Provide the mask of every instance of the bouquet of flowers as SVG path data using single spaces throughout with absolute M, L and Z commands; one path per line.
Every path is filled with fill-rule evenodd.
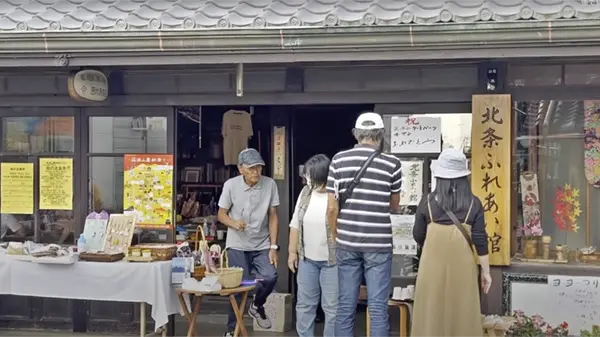
M 549 336 L 569 336 L 568 324 L 565 322 L 554 328 L 549 324 L 539 315 L 526 316 L 523 311 L 515 310 L 513 316 L 516 320 L 507 332 L 508 336 L 530 337 Z

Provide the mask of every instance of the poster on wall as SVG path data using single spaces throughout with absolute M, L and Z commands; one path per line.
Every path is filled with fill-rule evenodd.
M 402 177 L 403 177 L 402 188 L 400 195 L 400 205 L 405 206 L 417 206 L 422 198 L 423 190 L 423 161 L 401 161 Z
M 285 137 L 285 127 L 279 127 L 275 126 L 274 129 L 274 152 L 273 173 L 272 178 L 276 180 L 285 180 L 285 148 L 286 144 Z
M 485 214 L 486 230 L 488 234 L 490 259 L 490 264 L 497 266 L 506 266 L 510 264 L 511 218 L 511 180 L 511 99 L 511 95 L 474 95 L 472 99 L 472 155 L 471 162 L 473 167 L 471 181 L 473 193 L 481 200 Z
M 137 219 L 136 226 L 140 227 L 156 229 L 168 229 L 172 228 L 173 222 L 173 155 L 143 154 L 128 154 L 124 156 L 124 210 L 134 210 L 137 215 Z
M 0 213 L 5 214 L 33 214 L 34 208 L 34 167 L 33 163 L 0 163 L 0 169 L 1 173 L 0 180 Z
M 413 232 L 412 234 L 415 219 L 415 215 L 404 215 L 392 214 L 391 217 L 393 241 L 393 254 L 416 256 L 417 254 L 417 244 L 413 237 Z
M 441 118 L 437 117 L 427 117 L 413 115 L 409 116 L 393 116 L 391 119 L 391 133 L 390 144 L 392 153 L 402 154 L 411 153 L 439 153 L 441 150 L 441 142 L 442 138 L 441 131 Z
M 570 331 L 579 331 L 583 329 L 591 331 L 593 326 L 598 324 L 600 320 L 600 278 L 596 277 L 586 276 L 548 275 L 548 289 L 547 298 L 549 299 L 547 303 L 549 307 L 555 308 L 554 310 L 560 312 L 560 318 L 555 320 L 555 324 L 564 321 L 568 323 Z
M 73 158 L 40 158 L 39 162 L 40 166 L 39 170 L 39 190 L 40 194 L 39 207 L 42 210 L 73 210 Z

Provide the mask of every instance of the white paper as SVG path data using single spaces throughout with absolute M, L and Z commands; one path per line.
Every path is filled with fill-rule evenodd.
M 556 309 L 553 309 L 560 313 L 560 321 L 566 321 L 569 325 L 570 331 L 580 331 L 581 329 L 592 330 L 592 325 L 597 324 L 600 320 L 600 278 L 596 277 L 555 275 L 548 275 L 548 290 L 549 304 Z
M 426 117 L 413 115 L 411 116 L 396 116 L 391 118 L 391 135 L 390 144 L 392 153 L 439 153 L 441 150 L 441 118 L 437 117 Z
M 414 226 L 415 216 L 413 215 L 402 215 L 392 214 L 391 216 L 393 240 L 393 254 L 409 255 L 413 256 L 417 256 L 417 244 L 413 237 L 412 231 Z
M 402 177 L 402 189 L 400 195 L 400 205 L 405 206 L 415 206 L 419 204 L 423 194 L 423 161 L 401 161 Z

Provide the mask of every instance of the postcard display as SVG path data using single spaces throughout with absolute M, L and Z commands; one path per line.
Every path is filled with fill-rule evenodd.
M 86 218 L 84 227 L 83 236 L 86 241 L 87 249 L 91 251 L 103 251 L 105 246 L 106 236 L 109 219 L 109 215 L 104 210 L 100 213 L 92 212 Z

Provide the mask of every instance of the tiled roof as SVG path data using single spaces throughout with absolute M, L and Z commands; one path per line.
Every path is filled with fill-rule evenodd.
M 29 31 L 145 30 L 255 28 L 278 28 L 422 24 L 456 22 L 536 20 L 580 19 L 600 18 L 600 0 L 456 0 L 452 1 L 430 0 L 4 0 L 0 0 L 0 32 Z

